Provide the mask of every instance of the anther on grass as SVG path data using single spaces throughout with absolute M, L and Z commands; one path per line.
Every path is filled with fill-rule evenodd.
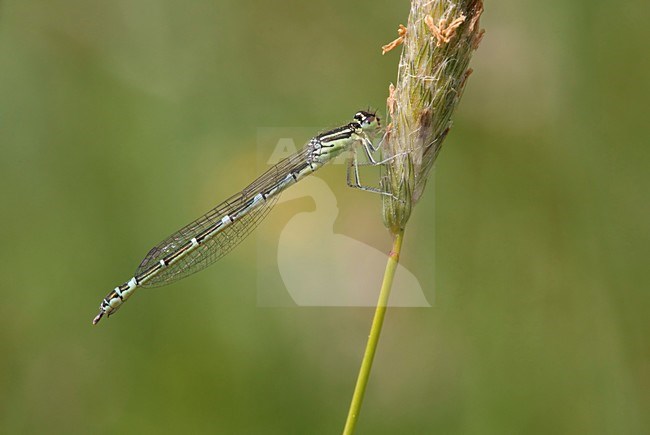
M 425 17 L 425 22 L 437 40 L 436 46 L 439 47 L 450 42 L 455 35 L 455 29 L 461 25 L 465 20 L 467 16 L 462 15 L 451 22 L 452 23 L 447 24 L 447 18 L 440 18 L 438 25 L 434 25 L 434 20 L 432 16 L 429 15 Z
M 388 44 L 382 46 L 382 55 L 383 55 L 397 47 L 403 43 L 407 30 L 407 28 L 401 24 L 400 23 L 398 30 L 398 38 L 397 38 Z
M 395 98 L 395 88 L 394 84 L 391 83 L 389 86 L 389 95 L 387 98 L 387 107 L 389 116 L 393 117 L 394 113 L 396 101 Z

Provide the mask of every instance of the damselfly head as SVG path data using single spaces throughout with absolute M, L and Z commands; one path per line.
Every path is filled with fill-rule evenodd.
M 376 130 L 380 128 L 380 119 L 375 113 L 367 111 L 358 111 L 354 116 L 355 121 L 359 124 L 364 131 L 372 131 Z

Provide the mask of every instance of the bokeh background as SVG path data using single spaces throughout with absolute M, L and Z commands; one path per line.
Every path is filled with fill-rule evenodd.
M 381 57 L 380 46 L 394 38 L 397 25 L 407 20 L 408 1 L 248 2 L 224 0 L 171 1 L 4 0 L 0 4 L 0 268 L 0 433 L 200 433 L 338 433 L 342 429 L 372 315 L 370 308 L 258 308 L 255 264 L 260 253 L 253 237 L 212 268 L 167 288 L 141 291 L 118 315 L 92 328 L 90 322 L 104 293 L 129 278 L 148 248 L 244 185 L 258 173 L 258 127 L 333 127 L 367 105 L 383 108 L 389 82 L 395 80 L 399 51 Z M 389 309 L 359 425 L 358 433 L 457 433 L 470 434 L 541 433 L 637 434 L 650 432 L 649 262 L 650 258 L 650 161 L 648 107 L 650 99 L 649 6 L 646 1 L 518 1 L 487 1 L 482 23 L 488 32 L 472 63 L 474 70 L 429 188 L 406 232 L 404 263 L 421 273 L 434 308 Z M 376 196 L 345 192 L 336 230 L 387 251 L 391 242 L 382 225 Z M 322 175 L 344 186 L 342 167 L 325 168 Z M 278 223 L 261 225 L 262 235 Z

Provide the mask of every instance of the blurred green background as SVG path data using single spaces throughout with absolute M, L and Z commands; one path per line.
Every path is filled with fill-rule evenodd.
M 408 1 L 330 2 L 145 1 L 7 0 L 0 3 L 0 168 L 1 180 L 0 433 L 260 433 L 337 433 L 341 432 L 373 312 L 363 308 L 257 308 L 254 242 L 252 238 L 215 266 L 172 287 L 143 291 L 116 316 L 92 328 L 90 324 L 102 296 L 128 278 L 149 247 L 250 181 L 256 174 L 256 131 L 260 126 L 336 126 L 367 105 L 383 108 L 389 82 L 395 81 L 398 51 L 381 57 L 380 46 L 391 40 L 408 15 Z M 424 288 L 434 308 L 389 310 L 357 432 L 466 434 L 547 433 L 637 434 L 650 432 L 649 262 L 650 258 L 650 153 L 647 115 L 650 98 L 648 2 L 580 1 L 521 2 L 488 0 L 482 22 L 488 33 L 472 62 L 473 72 L 434 177 L 406 232 L 404 263 L 434 277 Z M 355 191 L 342 209 L 337 229 L 387 251 L 391 242 L 381 224 L 379 200 Z M 345 185 L 342 167 L 323 169 L 325 175 Z

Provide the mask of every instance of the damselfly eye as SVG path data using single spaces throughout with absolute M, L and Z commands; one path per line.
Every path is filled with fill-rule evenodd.
M 355 114 L 355 120 L 365 132 L 373 132 L 380 127 L 380 119 L 375 114 L 370 112 L 360 111 Z
M 375 125 L 379 126 L 380 119 L 373 113 L 365 111 L 360 111 L 355 114 L 354 119 L 363 127 L 367 127 Z
M 377 124 L 375 125 L 380 126 L 380 118 L 377 116 L 373 115 L 372 118 L 369 123 L 372 124 Z

